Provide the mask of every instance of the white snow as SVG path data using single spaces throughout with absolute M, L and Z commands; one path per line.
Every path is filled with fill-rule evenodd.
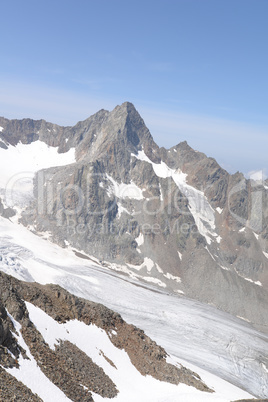
M 219 266 L 224 270 L 230 271 L 230 269 L 224 266 L 220 265 Z
M 138 187 L 132 180 L 130 184 L 120 183 L 120 184 L 115 181 L 111 176 L 107 175 L 106 175 L 108 179 L 112 182 L 112 187 L 111 185 L 107 192 L 109 196 L 114 195 L 119 198 L 126 199 L 124 198 L 129 198 L 139 200 L 145 199 L 142 193 L 143 190 Z
M 182 260 L 182 255 L 178 250 L 177 252 L 179 256 L 180 260 Z
M 253 233 L 254 235 L 257 240 L 259 239 L 259 235 L 254 232 Z
M 147 257 L 144 258 L 144 263 L 143 263 L 146 267 L 148 272 L 150 272 L 154 266 L 154 264 L 155 266 L 154 261 Z
M 118 218 L 120 218 L 123 212 L 124 214 L 124 212 L 127 213 L 129 215 L 131 215 L 129 211 L 124 207 L 122 205 L 120 202 L 117 202 L 118 212 Z
M 268 337 L 259 333 L 245 322 L 235 318 L 212 307 L 184 297 L 174 297 L 160 287 L 157 289 L 149 283 L 138 283 L 135 275 L 130 272 L 126 272 L 133 277 L 128 277 L 121 273 L 127 267 L 114 265 L 111 270 L 84 259 L 78 258 L 71 250 L 63 249 L 35 235 L 24 228 L 0 217 L 0 255 L 14 254 L 24 270 L 24 279 L 28 281 L 36 280 L 42 283 L 56 283 L 76 295 L 103 304 L 121 314 L 126 321 L 140 327 L 154 340 L 166 349 L 169 354 L 179 357 L 200 367 L 236 385 L 237 387 L 231 385 L 207 373 L 211 381 L 206 381 L 207 385 L 215 387 L 216 393 L 204 397 L 226 402 L 237 399 L 247 399 L 252 396 L 236 387 L 250 390 L 252 394 L 264 394 L 267 398 L 267 388 L 268 376 L 259 360 L 268 368 Z M 175 393 L 170 401 L 183 400 L 183 393 Z M 15 273 L 11 265 L 8 273 L 14 276 Z M 155 398 L 154 402 L 166 401 L 163 396 L 162 400 Z M 190 401 L 198 401 L 195 394 Z M 3 270 L 4 266 L 0 260 L 0 269 Z M 184 294 L 179 289 L 177 293 Z M 218 387 L 219 381 L 223 385 Z M 202 372 L 198 367 L 197 372 Z
M 243 317 L 239 316 L 236 316 L 239 318 L 249 323 L 251 322 L 247 319 Z
M 153 163 L 147 156 L 143 150 L 138 152 L 138 155 L 132 154 L 131 155 L 140 160 L 151 164 L 156 175 L 160 178 L 166 178 L 171 177 L 179 189 L 187 198 L 189 202 L 189 208 L 194 218 L 197 227 L 199 231 L 205 238 L 208 244 L 211 244 L 211 238 L 219 236 L 215 232 L 215 220 L 214 211 L 203 192 L 187 184 L 186 180 L 187 174 L 186 174 L 179 170 L 175 170 L 168 167 L 162 160 L 160 164 Z
M 142 246 L 140 245 L 144 244 L 144 236 L 141 232 L 139 235 L 135 240 L 137 242 L 138 246 Z
M 216 261 L 215 258 L 210 251 L 206 245 L 205 249 L 206 249 L 213 260 Z
M 220 214 L 221 214 L 223 210 L 222 208 L 218 207 L 217 206 L 216 211 Z
M 265 369 L 263 370 L 267 373 L 268 373 L 268 369 L 266 365 L 263 363 L 261 363 L 263 368 Z
M 264 256 L 268 259 L 268 253 L 267 253 L 263 251 Z
M 217 236 L 216 240 L 218 244 L 219 243 L 220 243 L 222 239 L 222 237 L 221 236 Z
M 181 290 L 176 290 L 174 291 L 180 294 L 184 294 L 185 293 Z
M 169 273 L 163 275 L 168 279 L 173 280 L 179 283 L 181 282 L 181 278 L 173 275 Z
M 253 283 L 259 286 L 262 286 L 262 283 L 259 281 L 253 281 L 252 279 L 248 278 L 244 278 L 245 280 Z
M 26 198 L 26 201 L 32 197 L 33 191 L 33 178 L 35 173 L 39 170 L 51 167 L 60 166 L 64 166 L 75 162 L 75 148 L 71 149 L 66 153 L 58 153 L 58 148 L 50 147 L 39 140 L 30 144 L 26 144 L 18 143 L 15 147 L 10 145 L 7 150 L 0 148 L 0 190 L 2 189 L 1 193 L 4 193 L 5 202 L 8 206 L 21 205 Z
M 155 265 L 157 269 L 158 272 L 163 274 L 163 271 L 157 263 L 155 263 Z
M 164 200 L 162 188 L 160 182 L 159 184 L 160 198 L 161 203 L 163 200 Z
M 1 125 L 0 127 L 0 131 L 1 133 L 4 129 Z
M 150 376 L 142 376 L 135 368 L 132 364 L 127 354 L 124 350 L 117 349 L 111 342 L 105 331 L 94 325 L 87 325 L 82 322 L 75 320 L 70 321 L 64 324 L 60 324 L 54 320 L 44 312 L 30 303 L 26 302 L 30 319 L 42 335 L 46 343 L 53 349 L 60 340 L 67 340 L 74 344 L 90 357 L 98 366 L 102 367 L 105 372 L 112 380 L 116 384 L 119 394 L 114 400 L 118 402 L 145 401 L 177 401 L 181 400 L 190 401 L 222 400 L 213 394 L 204 393 L 184 384 L 174 385 L 156 380 Z M 171 364 L 180 366 L 175 358 L 170 357 L 168 361 Z M 94 400 L 98 401 L 107 400 L 98 396 L 94 393 Z M 112 361 L 116 367 L 111 366 L 104 357 L 104 355 Z
M 56 400 L 60 402 L 63 401 L 72 401 L 64 395 L 65 394 L 48 379 L 38 366 L 34 358 L 31 354 L 29 349 L 22 336 L 20 331 L 21 327 L 20 323 L 18 322 L 8 313 L 9 316 L 12 321 L 15 328 L 19 335 L 17 336 L 15 332 L 13 335 L 17 340 L 19 345 L 25 350 L 27 355 L 30 358 L 25 360 L 21 354 L 18 361 L 20 368 L 4 369 L 9 373 L 24 384 L 46 402 L 51 402 Z
M 148 282 L 156 284 L 161 287 L 166 288 L 167 285 L 159 279 L 158 279 L 154 277 L 145 277 L 147 276 L 143 277 L 144 280 Z
M 150 272 L 154 266 L 156 264 L 150 258 L 146 257 L 144 258 L 144 262 L 140 265 L 126 264 L 131 268 L 133 268 L 139 271 L 140 270 L 143 268 L 146 268 L 148 273 L 149 272 Z
M 243 227 L 243 228 L 238 231 L 240 232 L 244 232 L 246 228 L 247 227 Z

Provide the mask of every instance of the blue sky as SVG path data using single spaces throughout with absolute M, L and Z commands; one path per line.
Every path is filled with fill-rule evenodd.
M 169 147 L 185 140 L 194 148 L 216 158 L 221 165 L 231 172 L 239 171 L 267 170 L 268 128 L 268 23 L 268 0 L 147 0 L 131 2 L 120 0 L 37 0 L 11 0 L 1 3 L 0 115 L 10 118 L 41 118 L 63 125 L 72 125 L 102 108 L 110 110 L 127 100 L 133 102 L 145 121 L 157 143 L 161 146 Z

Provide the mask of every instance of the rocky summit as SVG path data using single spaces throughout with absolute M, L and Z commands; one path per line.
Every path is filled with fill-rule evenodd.
M 248 321 L 263 332 L 268 332 L 268 317 L 267 313 L 268 289 L 268 181 L 247 179 L 239 172 L 232 175 L 220 167 L 215 160 L 193 149 L 184 141 L 168 150 L 157 146 L 143 120 L 133 105 L 127 101 L 110 112 L 103 110 L 72 127 L 63 127 L 43 121 L 0 119 L 0 153 L 8 155 L 11 148 L 22 146 L 26 149 L 40 142 L 56 149 L 59 156 L 75 151 L 75 158 L 72 163 L 38 170 L 34 178 L 33 196 L 29 197 L 19 218 L 20 222 L 37 234 L 48 233 L 49 239 L 63 247 L 72 247 L 83 258 L 92 258 L 103 266 L 129 276 L 136 280 L 149 283 L 180 296 L 184 295 L 212 305 Z M 8 218 L 16 208 L 16 201 L 11 205 L 0 204 L 0 213 Z M 21 200 L 12 186 L 13 199 Z M 5 194 L 2 188 L 2 202 Z

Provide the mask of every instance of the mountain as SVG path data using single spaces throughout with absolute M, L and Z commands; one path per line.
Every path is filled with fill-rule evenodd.
M 246 179 L 241 173 L 230 175 L 213 159 L 193 150 L 185 141 L 168 150 L 156 145 L 144 122 L 132 104 L 127 102 L 110 112 L 102 110 L 74 127 L 60 127 L 44 121 L 0 119 L 2 151 L 0 155 L 8 154 L 12 147 L 24 144 L 24 149 L 37 143 L 55 147 L 61 157 L 75 151 L 75 159 L 67 165 L 42 169 L 36 174 L 34 182 L 34 198 L 29 209 L 22 213 L 21 222 L 37 233 L 49 232 L 51 240 L 62 246 L 70 245 L 85 254 L 97 258 L 105 266 L 109 266 L 141 281 L 146 281 L 173 292 L 206 302 L 232 314 L 244 318 L 263 331 L 267 332 L 268 318 L 267 312 L 268 292 L 268 188 L 265 183 Z M 12 186 L 11 192 L 14 199 L 17 193 Z
M 238 317 L 242 323 L 255 327 L 259 333 L 259 343 L 266 338 L 268 321 L 267 310 L 268 290 L 268 182 L 248 180 L 240 173 L 231 175 L 219 166 L 215 160 L 191 148 L 185 141 L 168 150 L 157 146 L 144 122 L 132 104 L 127 102 L 110 112 L 103 110 L 72 127 L 61 127 L 44 121 L 0 119 L 0 215 L 14 222 L 22 224 L 36 235 L 57 244 L 69 253 L 74 253 L 85 264 L 121 278 L 117 286 L 122 287 L 122 281 L 134 283 L 147 291 L 151 287 L 161 294 L 171 294 L 170 301 L 198 300 Z M 88 298 L 93 298 L 81 278 L 90 282 L 94 294 L 94 280 L 85 275 L 86 270 L 69 278 L 70 271 L 51 262 L 41 265 L 44 273 L 40 276 L 39 266 L 44 257 L 34 258 L 30 256 L 36 251 L 21 247 L 10 245 L 9 234 L 0 239 L 12 254 L 3 252 L 0 269 L 21 279 L 57 283 L 76 294 Z M 249 374 L 247 365 L 240 364 L 241 356 L 237 338 L 231 335 L 231 329 L 226 348 L 232 357 L 235 370 L 229 369 L 220 375 L 242 386 L 256 396 L 267 396 L 265 385 L 267 357 L 264 346 L 260 353 L 261 359 Z M 252 337 L 251 349 L 257 354 Z M 228 319 L 232 329 L 238 326 Z M 195 358 L 189 353 L 190 360 L 195 363 Z M 200 306 L 201 315 L 205 308 Z M 234 345 L 239 348 L 235 353 Z M 203 361 L 206 368 L 210 365 Z M 107 291 L 116 292 L 116 288 Z

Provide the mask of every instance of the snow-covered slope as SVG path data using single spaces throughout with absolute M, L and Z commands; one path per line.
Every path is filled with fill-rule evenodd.
M 216 309 L 188 299 L 175 297 L 148 285 L 142 285 L 134 280 L 121 276 L 89 259 L 77 257 L 71 249 L 63 249 L 31 233 L 25 228 L 0 217 L 0 269 L 20 279 L 36 281 L 42 283 L 54 283 L 60 285 L 74 294 L 103 304 L 120 313 L 126 321 L 133 323 L 141 328 L 159 344 L 164 347 L 176 362 L 182 359 L 193 364 L 196 372 L 200 373 L 207 385 L 215 390 L 214 394 L 204 396 L 193 390 L 181 386 L 167 389 L 163 384 L 162 392 L 158 385 L 153 385 L 158 392 L 151 401 L 202 400 L 212 400 L 227 401 L 244 398 L 248 398 L 252 395 L 263 397 L 267 396 L 268 339 L 256 331 L 244 321 L 235 318 Z M 35 309 L 32 309 L 32 319 L 42 332 L 42 328 Z M 145 380 L 140 377 L 138 384 L 145 388 Z M 52 330 L 49 336 L 56 337 Z M 122 389 L 122 396 L 126 392 Z M 246 389 L 248 393 L 241 390 Z M 152 385 L 149 379 L 148 384 Z
M 126 352 L 115 347 L 111 342 L 108 335 L 101 329 L 94 325 L 89 326 L 77 320 L 73 320 L 64 324 L 60 324 L 54 320 L 40 309 L 30 303 L 26 303 L 30 319 L 52 350 L 62 341 L 68 341 L 75 345 L 87 355 L 100 367 L 102 367 L 105 372 L 112 380 L 120 393 L 113 400 L 120 402 L 135 402 L 138 400 L 142 402 L 153 401 L 179 401 L 182 397 L 185 402 L 199 401 L 222 400 L 222 395 L 217 395 L 204 393 L 184 384 L 174 385 L 156 380 L 150 376 L 142 376 L 132 364 Z M 21 381 L 46 402 L 59 401 L 70 401 L 54 384 L 50 382 L 37 365 L 22 337 L 20 331 L 20 324 L 10 316 L 19 335 L 18 339 L 21 346 L 26 349 L 30 360 L 26 360 L 21 356 L 19 361 L 20 369 L 14 368 L 6 370 Z M 102 397 L 93 393 L 94 401 L 99 402 L 112 399 Z M 180 364 L 176 363 L 176 359 L 169 358 L 173 365 Z M 236 395 L 241 395 L 240 390 Z M 219 389 L 223 385 L 219 383 Z
M 64 166 L 75 162 L 75 149 L 73 148 L 66 153 L 58 153 L 58 148 L 54 147 L 51 147 L 40 141 L 36 141 L 29 144 L 25 144 L 19 143 L 15 146 L 9 145 L 7 150 L 0 147 L 0 197 L 1 195 L 5 204 L 10 207 L 17 206 L 17 207 L 24 206 L 33 198 L 33 178 L 35 173 L 42 169 L 59 166 Z

